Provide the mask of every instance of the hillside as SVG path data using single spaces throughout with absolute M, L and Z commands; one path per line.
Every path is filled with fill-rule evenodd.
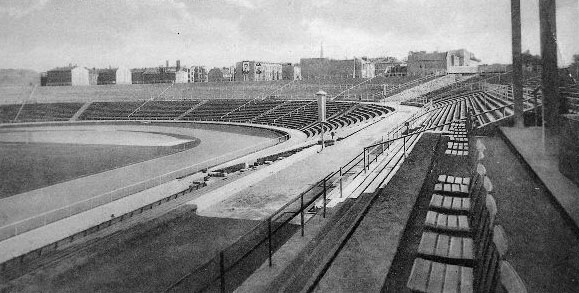
M 17 86 L 28 85 L 32 84 L 33 85 L 40 84 L 40 74 L 32 70 L 22 69 L 0 69 L 0 86 Z

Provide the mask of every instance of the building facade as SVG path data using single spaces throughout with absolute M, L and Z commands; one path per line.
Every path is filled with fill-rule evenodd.
M 406 75 L 407 66 L 406 62 L 401 61 L 394 57 L 380 57 L 371 59 L 375 66 L 375 75 L 378 76 L 378 75 L 391 76 Z
M 302 79 L 300 66 L 297 64 L 287 63 L 283 63 L 282 66 L 282 79 L 285 80 L 300 80 Z
M 205 66 L 193 66 L 189 68 L 189 81 L 190 83 L 199 82 L 208 82 L 208 75 L 207 77 L 208 72 Z
M 480 60 L 475 57 L 473 53 L 463 49 L 453 50 L 447 52 L 447 74 L 474 74 L 478 73 L 478 67 Z
M 283 77 L 283 71 L 282 64 L 278 63 L 274 63 L 255 61 L 244 61 L 240 62 L 237 62 L 234 71 L 234 81 L 266 81 L 281 80 Z
M 442 74 L 446 74 L 447 67 L 447 63 L 446 52 L 437 52 L 427 53 L 426 51 L 414 52 L 411 51 L 409 54 L 407 64 L 407 71 L 409 75 L 419 75 Z
M 356 78 L 370 78 L 375 75 L 374 71 L 375 71 L 374 65 L 368 60 L 358 58 L 343 60 L 337 60 L 326 58 L 302 58 L 300 60 L 301 74 L 304 79 L 333 79 Z
M 478 71 L 478 67 L 480 60 L 475 57 L 473 53 L 463 49 L 444 52 L 436 52 L 428 53 L 424 51 L 416 52 L 410 52 L 407 62 L 408 66 L 407 70 L 409 75 L 449 74 L 476 74 Z
M 83 67 L 73 66 L 68 66 L 70 67 L 57 68 L 50 70 L 46 72 L 46 86 L 85 86 L 89 85 L 89 74 L 88 69 Z
M 215 67 L 210 70 L 209 71 L 207 75 L 208 77 L 208 82 L 221 82 L 225 81 L 224 77 L 223 76 L 223 71 L 219 68 Z
M 363 78 L 374 78 L 375 76 L 375 65 L 372 61 L 365 57 L 364 57 L 360 59 L 361 68 L 360 77 Z

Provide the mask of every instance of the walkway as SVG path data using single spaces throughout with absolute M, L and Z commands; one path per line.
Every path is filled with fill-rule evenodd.
M 519 128 L 501 127 L 501 131 L 509 142 L 537 176 L 573 221 L 576 227 L 579 227 L 579 186 L 575 185 L 572 181 L 559 172 L 558 161 L 558 150 L 544 152 L 542 142 L 543 141 L 542 128 L 538 127 Z
M 220 202 L 206 208 L 200 201 L 204 199 L 202 197 L 191 202 L 198 205 L 198 213 L 205 216 L 238 218 L 243 219 L 262 219 L 276 210 L 302 191 L 307 189 L 309 185 L 320 180 L 328 174 L 336 170 L 362 152 L 363 147 L 380 140 L 381 136 L 413 114 L 419 108 L 409 107 L 401 107 L 401 109 L 389 115 L 385 118 L 361 131 L 354 134 L 346 139 L 342 140 L 320 152 L 313 152 L 307 157 L 278 172 L 272 173 L 266 178 L 255 184 L 250 185 L 245 189 L 229 195 Z

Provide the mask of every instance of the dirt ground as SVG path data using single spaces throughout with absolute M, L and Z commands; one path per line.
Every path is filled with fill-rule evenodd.
M 530 171 L 524 167 L 499 136 L 485 137 L 482 140 L 486 148 L 485 157 L 482 161 L 486 168 L 495 190 L 494 196 L 496 200 L 498 209 L 496 224 L 502 225 L 507 233 L 509 248 L 505 259 L 511 263 L 523 280 L 529 292 L 579 292 L 579 237 L 570 226 L 569 222 L 564 219 L 562 212 L 554 203 L 554 199 Z
M 45 267 L 12 281 L 0 288 L 1 292 L 158 292 L 163 291 L 190 271 L 214 257 L 220 249 L 225 248 L 256 224 L 255 221 L 220 218 L 214 218 L 197 216 L 193 211 L 180 210 L 172 212 L 159 219 L 138 225 L 112 237 L 103 244 L 78 256 L 61 261 L 56 264 Z

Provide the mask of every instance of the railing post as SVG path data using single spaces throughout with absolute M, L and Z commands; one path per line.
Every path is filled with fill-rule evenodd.
M 271 221 L 271 217 L 269 217 L 268 220 L 268 245 L 269 263 L 269 267 L 273 266 L 272 265 L 272 242 Z
M 220 289 L 222 293 L 225 293 L 225 272 L 224 259 L 224 255 L 223 251 L 221 251 L 219 252 L 220 264 Z
M 303 238 L 304 234 L 304 214 L 303 197 L 303 192 L 300 196 L 300 201 L 301 219 L 301 235 Z
M 340 183 L 339 181 L 340 187 L 340 198 L 344 197 L 343 196 L 342 180 L 342 175 L 343 177 L 342 171 L 342 167 L 340 167 Z
M 406 135 L 403 139 L 404 156 L 406 159 Z
M 538 108 L 538 102 L 537 91 L 534 91 L 533 93 L 534 97 L 535 115 L 535 127 L 539 126 L 538 125 L 538 113 L 539 115 Z
M 326 205 L 327 195 L 326 182 L 326 178 L 324 178 L 323 181 L 323 192 L 324 196 L 323 201 L 323 218 L 327 217 L 326 216 Z
M 366 172 L 366 149 L 364 146 L 363 153 L 363 164 L 364 172 Z

